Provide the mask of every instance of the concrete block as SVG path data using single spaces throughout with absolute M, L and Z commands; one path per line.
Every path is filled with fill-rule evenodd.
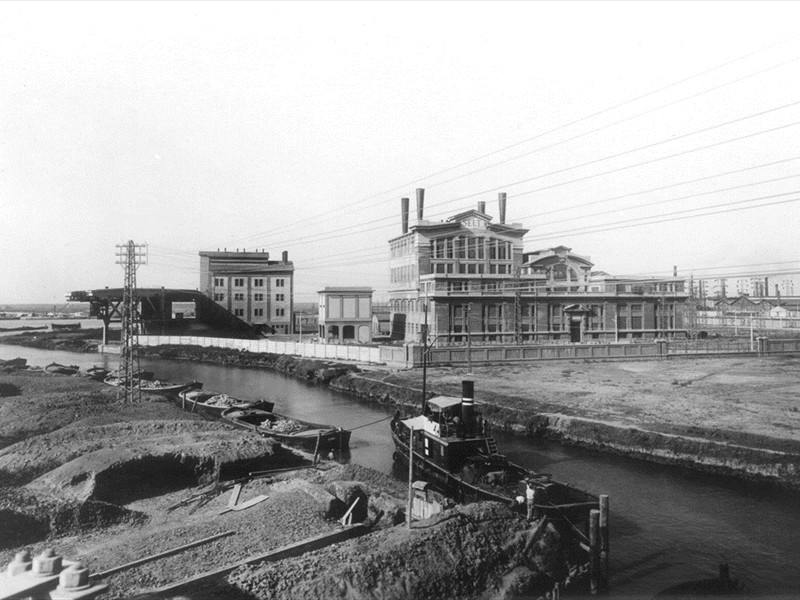
M 59 574 L 62 568 L 62 556 L 56 554 L 52 548 L 45 549 L 45 551 L 33 558 L 32 565 L 32 571 L 34 575 L 44 577 L 51 576 Z
M 9 563 L 6 570 L 7 576 L 14 576 L 31 570 L 32 566 L 32 560 L 29 551 L 25 550 L 16 553 L 14 560 Z

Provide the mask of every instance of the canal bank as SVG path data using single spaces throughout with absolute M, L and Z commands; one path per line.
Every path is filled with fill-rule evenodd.
M 800 359 L 795 354 L 763 357 L 675 358 L 668 360 L 592 361 L 553 361 L 523 365 L 477 367 L 470 373 L 458 368 L 428 368 L 428 394 L 458 395 L 462 378 L 475 379 L 484 417 L 494 428 L 531 437 L 542 437 L 574 446 L 761 483 L 767 483 L 800 490 L 800 383 Z M 141 348 L 142 357 L 271 370 L 360 399 L 410 412 L 421 406 L 422 375 L 420 370 L 389 370 L 381 367 L 221 348 L 177 345 Z M 4 338 L 2 342 L 58 350 L 91 351 L 93 338 L 86 332 L 37 335 L 27 334 Z
M 800 420 L 795 399 L 800 388 L 793 377 L 800 369 L 800 359 L 794 356 L 756 358 L 677 359 L 670 361 L 635 361 L 620 363 L 567 361 L 556 364 L 504 367 L 481 367 L 468 374 L 462 369 L 430 369 L 427 394 L 457 395 L 462 377 L 475 378 L 483 416 L 494 428 L 619 455 L 793 489 L 800 489 Z M 146 357 L 197 361 L 247 368 L 267 368 L 370 402 L 393 406 L 405 412 L 420 408 L 422 382 L 419 370 L 391 371 L 282 355 L 258 354 L 224 349 L 177 346 L 143 349 Z M 769 377 L 779 376 L 787 381 L 769 387 Z

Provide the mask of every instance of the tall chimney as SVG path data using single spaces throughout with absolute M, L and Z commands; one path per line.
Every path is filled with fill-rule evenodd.
M 477 211 L 485 214 L 486 210 L 486 202 L 484 201 L 479 201 L 478 204 Z
M 462 436 L 472 436 L 474 432 L 474 381 L 468 380 L 462 380 L 462 401 L 461 405 L 462 413 Z
M 401 213 L 402 233 L 404 234 L 408 233 L 409 219 L 409 198 L 401 198 Z
M 673 278 L 677 278 L 677 267 L 675 264 L 673 267 Z
M 506 216 L 506 204 L 507 196 L 505 192 L 498 193 L 499 213 L 499 224 L 505 224 Z
M 288 263 L 288 251 L 285 251 L 285 249 L 282 253 L 282 262 L 284 263 Z
M 420 221 L 423 219 L 424 197 L 424 188 L 417 188 L 416 191 L 417 216 L 417 220 Z

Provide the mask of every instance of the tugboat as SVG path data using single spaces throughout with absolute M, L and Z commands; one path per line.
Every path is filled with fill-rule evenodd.
M 553 520 L 566 520 L 573 525 L 588 523 L 590 510 L 600 508 L 597 496 L 552 479 L 549 473 L 536 473 L 514 463 L 498 452 L 496 441 L 488 433 L 487 424 L 474 407 L 474 381 L 462 381 L 462 398 L 443 396 L 434 397 L 425 403 L 422 415 L 404 419 L 397 413 L 391 423 L 392 438 L 395 445 L 394 460 L 407 466 L 409 459 L 409 438 L 413 436 L 413 476 L 430 481 L 439 486 L 459 502 L 499 501 L 522 509 L 527 482 L 537 489 L 537 511 Z

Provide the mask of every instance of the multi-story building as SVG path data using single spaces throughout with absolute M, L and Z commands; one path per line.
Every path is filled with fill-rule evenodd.
M 294 265 L 288 259 L 288 252 L 284 251 L 280 261 L 270 260 L 268 252 L 200 251 L 200 290 L 236 316 L 252 325 L 259 331 L 269 334 L 292 334 L 293 290 Z
M 529 231 L 520 224 L 505 224 L 506 195 L 499 196 L 499 223 L 493 224 L 484 202 L 479 202 L 477 209 L 459 213 L 440 223 L 423 220 L 424 190 L 417 190 L 417 224 L 408 227 L 409 200 L 401 200 L 402 234 L 390 240 L 391 260 L 390 307 L 392 311 L 393 338 L 419 342 L 427 320 L 429 341 L 440 339 L 451 343 L 480 342 L 572 341 L 609 340 L 681 336 L 685 334 L 685 282 L 676 277 L 665 279 L 621 279 L 593 270 L 593 262 L 563 246 L 530 252 L 523 251 L 523 236 Z

